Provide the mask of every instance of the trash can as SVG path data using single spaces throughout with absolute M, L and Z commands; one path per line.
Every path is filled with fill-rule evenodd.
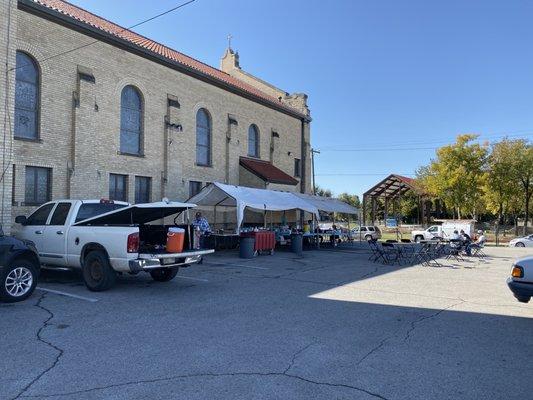
M 254 257 L 255 238 L 253 237 L 241 237 L 240 239 L 239 250 L 239 254 L 240 258 L 242 258 L 249 259 Z
M 291 252 L 300 255 L 302 254 L 303 244 L 303 235 L 299 233 L 292 233 L 291 236 Z

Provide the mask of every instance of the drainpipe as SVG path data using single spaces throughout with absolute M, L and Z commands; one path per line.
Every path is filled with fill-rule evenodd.
M 300 180 L 300 192 L 305 194 L 306 178 L 306 159 L 307 147 L 305 137 L 305 126 L 306 122 L 303 117 L 301 120 L 301 162 L 300 169 L 301 167 Z M 304 211 L 300 211 L 300 225 L 303 229 L 304 221 Z
M 71 113 L 71 122 L 70 131 L 71 138 L 70 155 L 70 159 L 67 163 L 67 174 L 66 197 L 71 199 L 72 187 L 72 179 L 75 169 L 76 141 L 76 123 L 77 109 L 80 105 L 80 75 L 78 71 L 76 74 L 76 89 L 72 92 Z

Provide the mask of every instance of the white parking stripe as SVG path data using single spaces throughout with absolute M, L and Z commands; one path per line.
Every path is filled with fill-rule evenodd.
M 199 278 L 190 277 L 177 275 L 176 277 L 179 278 L 193 280 L 204 282 L 209 282 L 208 280 Z
M 49 289 L 40 287 L 36 287 L 37 290 L 48 292 L 62 296 L 70 297 L 74 298 L 91 302 L 96 302 L 99 300 L 92 298 L 90 298 L 73 294 L 65 292 Z
M 216 265 L 232 267 L 236 267 L 247 268 L 263 270 L 269 270 L 269 268 L 253 266 L 244 265 L 238 264 L 224 263 L 208 262 L 204 261 L 204 264 L 212 265 Z

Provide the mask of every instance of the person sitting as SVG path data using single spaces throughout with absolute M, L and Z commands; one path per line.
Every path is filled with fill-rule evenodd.
M 467 245 L 471 243 L 472 241 L 471 237 L 463 230 L 461 230 L 460 233 L 461 239 L 465 245 Z
M 483 231 L 478 229 L 477 234 L 478 232 L 478 237 L 476 241 L 474 243 L 470 243 L 466 248 L 466 254 L 469 256 L 473 255 L 472 254 L 472 250 L 475 249 L 479 249 L 483 247 L 486 241 L 486 239 Z

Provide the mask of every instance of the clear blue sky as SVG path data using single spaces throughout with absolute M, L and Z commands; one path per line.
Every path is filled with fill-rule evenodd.
M 427 163 L 435 153 L 431 148 L 453 141 L 458 133 L 479 133 L 491 141 L 507 134 L 533 139 L 533 0 L 456 0 L 438 1 L 416 0 L 329 1 L 307 0 L 197 0 L 189 6 L 135 29 L 140 33 L 216 67 L 226 46 L 228 32 L 234 36 L 233 48 L 238 50 L 243 69 L 289 92 L 307 92 L 312 113 L 312 145 L 323 151 L 316 159 L 317 183 L 338 193 L 345 191 L 359 195 L 389 173 L 412 175 L 417 167 Z M 78 5 L 125 26 L 129 26 L 178 4 L 179 0 L 130 1 L 124 0 L 72 0 Z M 417 148 L 413 150 L 380 151 L 384 148 Z

